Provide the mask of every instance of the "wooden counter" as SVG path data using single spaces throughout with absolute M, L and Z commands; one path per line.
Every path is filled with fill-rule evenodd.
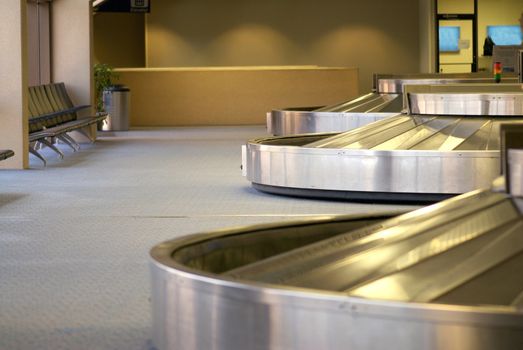
M 131 109 L 130 122 L 132 127 L 153 126 L 223 125 L 236 125 L 265 124 L 266 112 L 272 109 L 293 106 L 311 106 L 333 104 L 357 96 L 358 92 L 358 70 L 354 68 L 331 68 L 311 66 L 271 66 L 269 67 L 227 67 L 205 68 L 125 68 L 115 70 L 120 76 L 117 82 L 128 86 L 131 90 Z

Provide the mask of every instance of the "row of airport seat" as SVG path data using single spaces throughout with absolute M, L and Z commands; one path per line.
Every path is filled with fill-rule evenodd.
M 61 151 L 55 144 L 58 139 L 76 151 L 80 148 L 79 145 L 68 133 L 74 131 L 79 131 L 93 141 L 84 128 L 102 121 L 107 117 L 107 114 L 85 117 L 79 117 L 78 112 L 90 107 L 90 105 L 85 105 L 75 106 L 68 94 L 64 83 L 53 83 L 29 87 L 29 152 L 41 160 L 46 166 L 46 160 L 38 151 L 41 145 L 45 145 L 54 151 L 63 159 L 64 155 Z

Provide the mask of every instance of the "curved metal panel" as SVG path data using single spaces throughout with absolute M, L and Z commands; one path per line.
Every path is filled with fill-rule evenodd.
M 351 217 L 247 228 L 193 236 L 163 243 L 151 249 L 153 324 L 154 343 L 160 350 L 229 349 L 344 349 L 365 350 L 395 347 L 406 350 L 479 350 L 497 348 L 517 349 L 523 345 L 523 284 L 520 277 L 523 270 L 523 250 L 521 200 L 501 192 L 477 191 L 425 208 L 385 220 L 386 215 L 363 218 Z M 301 242 L 281 249 L 278 242 Z
M 481 115 L 500 116 L 517 116 L 521 117 L 523 114 L 523 93 L 490 93 L 486 94 L 476 93 L 462 93 L 458 94 L 446 93 L 408 93 L 409 107 L 412 114 L 420 114 L 449 115 L 472 115 L 477 116 Z
M 320 196 L 370 201 L 390 200 L 405 201 L 426 201 L 435 199 L 440 195 L 449 196 L 488 186 L 500 173 L 499 160 L 500 125 L 504 122 L 516 120 L 510 118 L 414 116 L 398 115 L 341 134 L 302 135 L 264 138 L 250 141 L 246 147 L 245 164 L 247 178 L 256 188 L 272 193 L 315 197 Z M 520 124 L 522 119 L 516 119 Z
M 390 151 L 315 149 L 294 147 L 268 146 L 261 144 L 249 143 L 247 149 L 247 179 L 253 183 L 270 186 L 305 189 L 313 191 L 317 189 L 335 191 L 376 192 L 415 194 L 457 194 L 487 186 L 499 173 L 499 151 L 490 151 L 478 152 L 472 151 L 450 152 L 426 151 Z
M 373 119 L 383 119 L 401 112 L 405 109 L 403 105 L 403 86 L 407 84 L 412 85 L 432 85 L 457 84 L 492 83 L 493 79 L 490 75 L 479 73 L 469 74 L 398 74 L 394 75 L 374 74 L 374 92 L 363 95 L 351 100 L 327 106 L 316 107 L 289 108 L 274 110 L 267 114 L 267 127 L 270 134 L 278 136 L 318 132 L 340 132 L 364 125 Z M 517 83 L 517 76 L 505 76 L 502 83 Z M 365 117 L 366 113 L 372 114 L 372 117 Z
M 357 128 L 382 119 L 397 115 L 399 113 L 351 113 L 329 112 L 296 111 L 288 110 L 275 110 L 267 114 L 267 124 L 269 133 L 275 135 L 290 135 L 310 133 L 340 132 Z
M 485 84 L 494 83 L 495 81 L 492 75 L 481 73 L 468 73 L 446 74 L 417 74 L 393 75 L 377 74 L 375 78 L 376 91 L 383 93 L 403 93 L 403 85 L 434 85 L 457 84 Z M 502 83 L 507 84 L 512 84 L 517 83 L 517 76 L 509 75 L 503 78 Z

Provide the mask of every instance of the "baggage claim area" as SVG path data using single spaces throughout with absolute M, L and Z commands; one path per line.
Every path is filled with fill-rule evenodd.
M 336 1 L 329 7 L 315 2 L 219 4 L 206 0 L 189 3 L 167 0 L 95 0 L 82 4 L 65 0 L 38 2 L 19 0 L 2 25 L 17 56 L 0 54 L 0 62 L 21 64 L 21 69 L 2 70 L 6 81 L 14 82 L 0 98 L 6 112 L 0 138 L 0 349 L 288 350 L 345 349 L 460 350 L 523 349 L 523 6 L 519 0 L 413 0 L 397 5 L 385 0 L 359 6 Z M 308 26 L 289 23 L 275 14 L 300 17 Z M 100 74 L 106 74 L 107 84 L 99 89 Z

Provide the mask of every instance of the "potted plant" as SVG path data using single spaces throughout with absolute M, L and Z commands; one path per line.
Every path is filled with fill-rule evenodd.
M 104 113 L 105 111 L 103 100 L 103 91 L 107 88 L 113 84 L 112 81 L 114 79 L 118 79 L 118 75 L 110 65 L 102 63 L 96 63 L 94 66 L 95 97 L 96 113 Z
M 94 73 L 95 93 L 95 104 L 96 114 L 98 115 L 106 113 L 104 104 L 103 99 L 103 93 L 105 89 L 112 85 L 112 79 L 118 79 L 118 75 L 114 71 L 113 67 L 107 64 L 101 63 L 95 63 L 93 69 Z M 97 126 L 98 130 L 102 130 L 104 121 L 100 121 Z

